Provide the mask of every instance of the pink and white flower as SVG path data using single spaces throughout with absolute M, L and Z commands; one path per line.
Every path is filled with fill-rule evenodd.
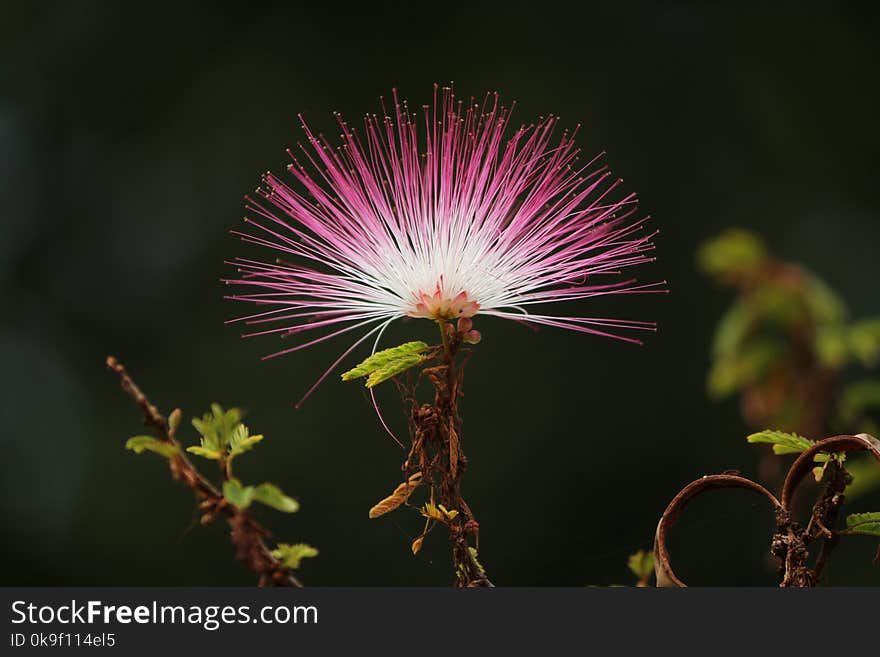
M 367 114 L 361 134 L 337 115 L 342 143 L 335 147 L 303 123 L 306 139 L 288 167 L 296 185 L 267 172 L 255 198 L 247 197 L 249 232 L 236 232 L 243 240 L 275 251 L 281 258 L 268 263 L 239 257 L 233 262 L 241 276 L 226 282 L 251 289 L 228 297 L 254 303 L 266 309 L 233 321 L 274 326 L 246 334 L 250 336 L 276 333 L 290 336 L 314 330 L 318 335 L 266 357 L 297 351 L 352 331 L 357 338 L 314 385 L 313 389 L 358 346 L 372 337 L 374 351 L 384 330 L 396 319 L 410 317 L 444 320 L 481 314 L 637 342 L 627 331 L 655 329 L 651 322 L 552 314 L 547 308 L 556 303 L 605 295 L 660 291 L 663 283 L 641 284 L 621 277 L 622 269 L 652 261 L 653 235 L 643 229 L 648 217 L 638 217 L 636 195 L 620 195 L 618 180 L 601 161 L 602 154 L 581 165 L 574 138 L 578 130 L 558 132 L 558 117 L 548 116 L 528 125 L 511 128 L 511 110 L 500 104 L 498 94 L 490 94 L 480 103 L 459 101 L 451 88 L 435 88 L 433 102 L 416 114 L 393 92 L 393 113 Z

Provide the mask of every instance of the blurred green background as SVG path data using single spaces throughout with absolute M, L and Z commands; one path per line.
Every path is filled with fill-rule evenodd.
M 609 151 L 608 161 L 660 226 L 657 264 L 638 272 L 643 281 L 669 279 L 672 294 L 605 299 L 592 314 L 657 320 L 662 328 L 641 347 L 549 329 L 534 333 L 510 322 L 477 318 L 484 339 L 471 363 L 463 403 L 463 446 L 470 460 L 464 491 L 481 524 L 481 558 L 496 584 L 575 585 L 630 582 L 625 557 L 651 542 L 658 515 L 681 486 L 700 475 L 735 468 L 754 475 L 757 459 L 735 401 L 710 403 L 704 390 L 713 327 L 732 297 L 697 272 L 693 254 L 701 241 L 733 223 L 759 232 L 781 257 L 805 263 L 841 293 L 855 316 L 880 313 L 875 262 L 880 233 L 876 70 L 878 14 L 838 4 L 777 3 L 773 8 L 617 0 L 566 7 L 557 3 L 439 4 L 372 1 L 353 7 L 288 2 L 220 9 L 218 4 L 1 3 L 0 16 L 0 202 L 3 231 L 0 241 L 0 409 L 2 584 L 252 584 L 254 577 L 233 559 L 222 523 L 204 530 L 193 516 L 190 492 L 170 481 L 163 461 L 123 450 L 124 439 L 141 432 L 139 413 L 103 366 L 106 355 L 116 354 L 163 411 L 179 405 L 190 418 L 214 401 L 247 408 L 249 425 L 268 439 L 237 466 L 242 479 L 275 481 L 303 503 L 299 514 L 263 516 L 281 541 L 308 541 L 322 550 L 300 573 L 312 585 L 445 585 L 453 579 L 446 540 L 437 532 L 415 558 L 408 547 L 421 522 L 403 513 L 371 521 L 366 511 L 397 484 L 403 452 L 384 434 L 360 388 L 330 380 L 298 411 L 292 405 L 347 343 L 337 341 L 265 363 L 258 358 L 280 347 L 271 337 L 244 341 L 224 321 L 245 309 L 223 300 L 224 259 L 257 253 L 227 233 L 241 224 L 242 199 L 266 169 L 282 170 L 286 148 L 301 138 L 296 113 L 335 135 L 330 111 L 341 110 L 353 123 L 395 85 L 414 105 L 429 101 L 432 83 L 453 80 L 460 96 L 499 90 L 522 121 L 551 111 L 583 126 L 581 142 L 587 152 Z M 771 518 L 753 499 L 720 493 L 695 503 L 670 545 L 683 580 L 706 584 L 774 584 L 766 557 Z M 839 547 L 826 574 L 832 584 L 880 584 L 880 570 L 869 566 L 876 544 L 857 537 Z M 387 341 L 433 335 L 427 322 L 400 324 Z M 402 427 L 398 404 L 387 390 L 381 400 L 388 417 Z M 859 510 L 877 510 L 880 495 L 859 499 Z

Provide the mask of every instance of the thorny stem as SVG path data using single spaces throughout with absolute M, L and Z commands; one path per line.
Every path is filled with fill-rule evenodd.
M 301 587 L 302 583 L 273 555 L 263 540 L 271 536 L 269 531 L 250 517 L 248 513 L 228 504 L 220 491 L 199 473 L 182 451 L 167 418 L 163 416 L 134 382 L 122 364 L 110 355 L 106 361 L 107 367 L 119 376 L 122 389 L 137 403 L 144 415 L 144 423 L 156 431 L 160 440 L 178 448 L 177 453 L 168 460 L 173 480 L 181 481 L 193 491 L 198 501 L 197 507 L 203 514 L 201 518 L 202 524 L 210 524 L 218 514 L 224 514 L 231 529 L 230 538 L 235 551 L 235 556 L 260 577 L 259 586 L 271 585 Z M 221 465 L 224 474 L 228 477 L 228 471 Z
M 452 554 L 456 577 L 455 586 L 460 588 L 493 586 L 477 560 L 470 544 L 471 535 L 477 548 L 479 525 L 461 493 L 461 480 L 468 463 L 461 449 L 460 440 L 461 420 L 458 413 L 458 398 L 462 394 L 463 366 L 456 367 L 456 361 L 462 342 L 462 332 L 451 331 L 453 326 L 442 320 L 437 322 L 441 333 L 442 350 L 438 355 L 439 365 L 426 368 L 421 373 L 430 380 L 434 390 L 433 404 L 419 403 L 413 390 L 408 396 L 411 403 L 410 426 L 412 446 L 402 469 L 406 477 L 417 471 L 422 471 L 423 481 L 431 485 L 431 499 L 449 510 L 458 510 L 458 515 L 445 523 L 452 543 Z

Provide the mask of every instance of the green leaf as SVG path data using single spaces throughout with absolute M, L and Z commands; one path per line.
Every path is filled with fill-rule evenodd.
M 237 456 L 251 449 L 258 443 L 263 440 L 263 435 L 249 435 L 249 431 L 246 425 L 239 423 L 230 434 L 229 443 L 229 452 L 231 457 Z
M 789 433 L 773 430 L 766 430 L 752 434 L 747 437 L 748 443 L 767 443 L 773 445 L 773 452 L 778 455 L 796 453 L 800 453 L 808 449 L 813 445 L 813 441 L 793 433 Z
M 862 320 L 849 328 L 848 339 L 851 352 L 865 367 L 875 367 L 880 361 L 880 319 Z
M 429 348 L 427 344 L 420 341 L 413 341 L 391 348 L 376 353 L 366 359 L 354 368 L 342 374 L 342 381 L 349 381 L 363 377 L 368 377 L 366 387 L 372 387 L 401 373 L 407 369 L 424 361 L 427 357 L 421 354 Z
M 231 504 L 240 510 L 248 508 L 255 496 L 255 490 L 253 486 L 249 486 L 243 487 L 239 481 L 233 478 L 224 482 L 223 487 L 223 494 L 225 499 Z
M 424 356 L 417 354 L 402 357 L 393 361 L 386 366 L 372 372 L 369 376 L 365 384 L 367 388 L 371 388 L 399 374 L 412 367 L 421 363 L 425 360 Z
M 256 487 L 253 491 L 252 499 L 266 505 L 286 513 L 292 513 L 299 510 L 299 503 L 294 499 L 285 495 L 281 489 L 273 484 L 269 483 L 263 483 Z
M 650 577 L 654 571 L 654 558 L 653 553 L 642 550 L 639 551 L 629 556 L 627 565 L 631 572 L 640 580 Z
M 880 512 L 870 512 L 868 513 L 860 513 L 850 514 L 846 519 L 847 529 L 844 531 L 849 534 L 862 534 L 867 535 L 880 536 Z
M 722 398 L 734 392 L 743 386 L 761 379 L 784 351 L 785 345 L 782 341 L 772 338 L 761 338 L 752 340 L 733 353 L 718 356 L 713 363 L 708 378 L 708 389 L 711 395 L 716 398 Z
M 205 414 L 200 418 L 193 418 L 192 423 L 201 436 L 199 447 L 188 448 L 189 452 L 211 459 L 220 459 L 228 452 L 233 456 L 240 454 L 250 449 L 258 442 L 262 440 L 262 436 L 250 436 L 247 427 L 241 423 L 242 411 L 236 407 L 225 411 L 219 404 L 213 403 L 211 407 L 211 412 Z
M 814 339 L 814 348 L 822 364 L 835 368 L 839 368 L 846 364 L 850 357 L 849 346 L 847 340 L 847 333 L 844 328 L 837 326 L 828 326 L 819 328 Z
M 187 452 L 212 460 L 217 460 L 221 458 L 222 454 L 220 451 L 199 446 L 191 446 L 186 448 Z
M 866 379 L 849 384 L 842 392 L 838 404 L 838 413 L 848 432 L 856 430 L 860 427 L 853 426 L 861 420 L 869 411 L 880 408 L 880 380 L 872 379 Z
M 320 553 L 317 549 L 307 544 L 301 543 L 293 544 L 279 543 L 276 549 L 272 550 L 272 555 L 283 563 L 288 569 L 298 569 L 302 559 L 316 557 Z
M 146 451 L 151 451 L 169 459 L 180 452 L 178 446 L 158 439 L 152 436 L 144 435 L 138 435 L 127 440 L 125 445 L 126 449 L 133 450 L 136 454 L 140 454 Z
M 478 552 L 476 548 L 468 546 L 468 549 L 473 560 L 475 564 L 479 570 L 480 575 L 484 576 L 486 575 L 485 570 L 482 565 L 478 559 Z
M 752 315 L 748 310 L 748 306 L 740 300 L 731 306 L 720 319 L 715 331 L 713 342 L 713 353 L 717 356 L 734 354 L 745 339 L 751 327 L 752 321 Z
M 805 298 L 808 309 L 815 320 L 818 324 L 836 324 L 841 322 L 845 319 L 847 312 L 846 306 L 830 286 L 821 279 L 813 275 L 809 275 Z
M 725 231 L 716 237 L 703 243 L 699 248 L 697 255 L 698 264 L 704 272 L 727 279 L 752 274 L 761 266 L 766 257 L 766 249 L 760 239 L 751 232 L 738 228 L 732 228 Z

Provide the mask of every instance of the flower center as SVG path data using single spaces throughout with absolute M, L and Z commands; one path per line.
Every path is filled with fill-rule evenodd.
M 471 299 L 466 291 L 461 292 L 453 298 L 445 294 L 438 283 L 433 293 L 421 292 L 417 294 L 411 310 L 407 313 L 410 317 L 425 318 L 436 320 L 447 320 L 465 317 L 470 318 L 478 312 L 480 307 L 479 303 Z

